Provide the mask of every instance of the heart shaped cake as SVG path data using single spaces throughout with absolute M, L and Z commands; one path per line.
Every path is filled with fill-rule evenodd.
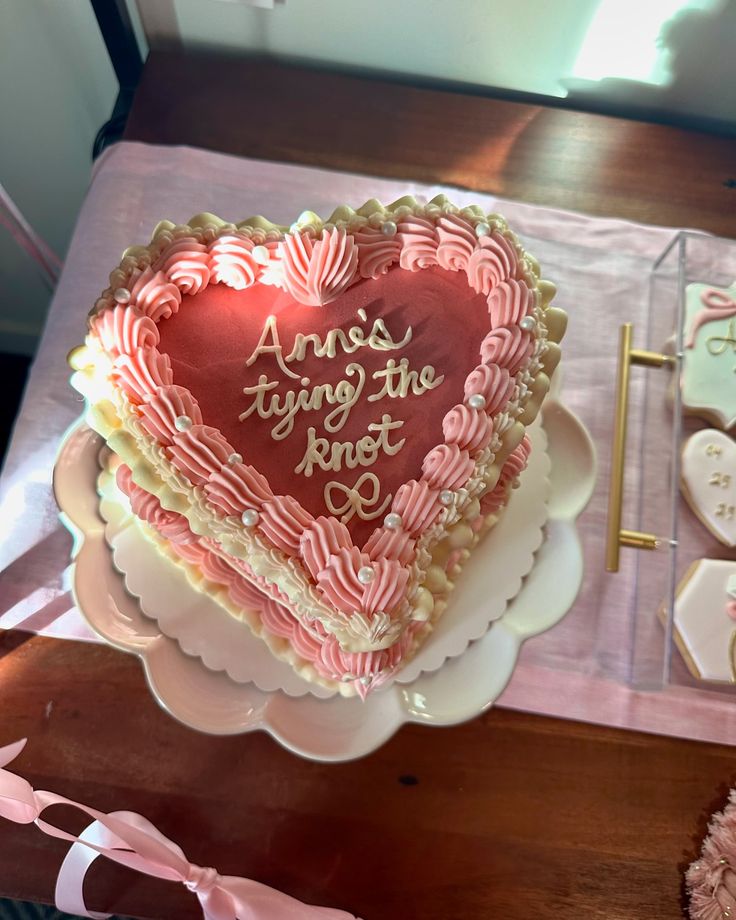
M 258 217 L 234 226 L 206 213 L 182 226 L 161 222 L 148 246 L 128 249 L 90 315 L 86 344 L 72 353 L 73 384 L 86 398 L 88 423 L 105 438 L 115 457 L 117 485 L 158 552 L 186 566 L 193 581 L 243 621 L 302 676 L 347 695 L 364 695 L 386 682 L 414 655 L 442 613 L 464 562 L 483 534 L 497 522 L 530 454 L 525 429 L 537 415 L 559 357 L 566 314 L 549 306 L 555 290 L 503 219 L 474 207 L 457 209 L 441 195 L 425 205 L 405 197 L 385 207 L 373 199 L 357 210 L 342 206 L 326 221 L 307 211 L 288 228 Z

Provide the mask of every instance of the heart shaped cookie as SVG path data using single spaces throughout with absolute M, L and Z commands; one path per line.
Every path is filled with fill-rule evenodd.
M 726 546 L 736 546 L 736 443 L 722 431 L 715 429 L 702 429 L 689 438 L 682 449 L 681 473 L 681 486 L 683 494 L 694 512 L 708 529 Z
M 303 675 L 348 695 L 376 689 L 413 655 L 444 609 L 455 578 L 478 538 L 497 521 L 529 455 L 525 427 L 535 419 L 559 358 L 566 314 L 548 306 L 555 291 L 503 220 L 476 207 L 457 209 L 441 195 L 425 206 L 408 197 L 384 207 L 373 199 L 356 211 L 342 206 L 326 222 L 307 211 L 289 229 L 257 217 L 234 226 L 206 213 L 181 226 L 160 223 L 149 246 L 129 249 L 91 315 L 86 345 L 73 354 L 74 385 L 87 399 L 87 418 L 121 460 L 116 480 L 135 513 L 167 541 L 167 549 L 202 572 L 202 588 L 239 606 L 248 624 Z

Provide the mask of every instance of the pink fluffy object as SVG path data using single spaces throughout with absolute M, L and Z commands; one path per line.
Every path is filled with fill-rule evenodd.
M 691 920 L 725 920 L 736 917 L 736 790 L 732 790 L 724 812 L 714 815 L 699 858 L 686 871 L 686 881 L 690 898 L 689 912 Z

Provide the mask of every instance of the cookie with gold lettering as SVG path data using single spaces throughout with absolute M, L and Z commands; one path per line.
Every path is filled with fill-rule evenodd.
M 674 607 L 674 637 L 679 650 L 693 675 L 699 679 L 720 682 L 734 682 L 736 678 L 736 561 L 702 559 L 693 563 L 678 586 Z
M 681 384 L 683 409 L 688 413 L 702 417 L 726 431 L 736 425 L 736 282 L 728 288 L 720 288 L 700 283 L 687 285 L 686 292 L 683 360 Z
M 549 306 L 555 286 L 541 279 L 540 269 L 502 218 L 475 207 L 457 209 L 441 195 L 425 206 L 408 197 L 385 207 L 373 199 L 357 210 L 342 206 L 326 221 L 307 211 L 290 227 L 255 217 L 235 226 L 206 213 L 181 226 L 160 224 L 150 244 L 128 250 L 90 316 L 86 345 L 73 355 L 74 385 L 87 399 L 87 419 L 122 461 L 117 480 L 135 512 L 168 540 L 168 550 L 200 569 L 215 598 L 229 591 L 229 605 L 241 605 L 244 620 L 303 675 L 347 695 L 376 689 L 414 655 L 446 605 L 456 572 L 483 532 L 499 518 L 531 448 L 524 431 L 537 414 L 559 359 L 566 314 Z
M 682 448 L 681 471 L 681 490 L 692 510 L 709 530 L 726 546 L 736 546 L 736 443 L 725 433 L 716 429 L 704 429 L 691 436 Z

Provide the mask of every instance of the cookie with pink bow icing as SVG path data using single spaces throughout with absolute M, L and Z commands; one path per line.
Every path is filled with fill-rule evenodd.
M 681 382 L 683 408 L 688 413 L 702 417 L 726 431 L 736 426 L 736 282 L 726 289 L 700 283 L 688 285 L 686 289 L 684 331 L 683 365 Z
M 120 460 L 116 480 L 134 512 L 175 557 L 202 572 L 201 589 L 249 612 L 244 619 L 298 674 L 347 695 L 366 695 L 390 678 L 415 654 L 446 606 L 462 560 L 498 519 L 527 461 L 530 445 L 524 429 L 536 418 L 558 360 L 567 317 L 549 304 L 556 290 L 501 217 L 475 207 L 457 208 L 441 195 L 424 205 L 407 196 L 385 207 L 373 199 L 356 210 L 343 205 L 326 221 L 307 211 L 288 227 L 257 217 L 235 225 L 205 213 L 183 225 L 161 222 L 148 245 L 128 249 L 90 315 L 86 342 L 72 354 L 73 384 L 87 399 L 87 419 Z

